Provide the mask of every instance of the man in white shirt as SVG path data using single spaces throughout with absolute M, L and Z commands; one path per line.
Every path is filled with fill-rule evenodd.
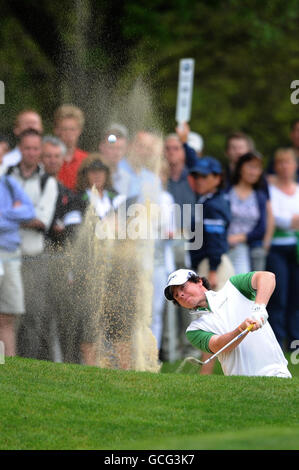
M 8 173 L 16 179 L 30 198 L 35 209 L 36 218 L 23 225 L 20 231 L 21 235 L 22 267 L 24 283 L 25 303 L 26 312 L 23 316 L 19 327 L 17 345 L 18 354 L 22 356 L 40 359 L 48 359 L 48 341 L 49 335 L 47 323 L 45 316 L 45 305 L 48 269 L 48 264 L 45 252 L 45 234 L 52 222 L 55 210 L 58 191 L 57 181 L 52 177 L 44 173 L 43 167 L 39 163 L 42 150 L 42 137 L 38 132 L 31 129 L 23 132 L 20 136 L 19 148 L 23 157 L 18 165 L 9 168 Z
M 196 347 L 208 353 L 216 353 L 248 327 L 253 324 L 252 330 L 231 345 L 218 356 L 224 375 L 268 376 L 285 377 L 291 377 L 286 360 L 270 325 L 267 321 L 268 317 L 266 306 L 275 288 L 275 274 L 265 271 L 259 271 L 233 276 L 228 280 L 222 289 L 216 292 L 211 290 L 206 278 L 200 277 L 192 270 L 180 269 L 170 275 L 164 291 L 167 300 L 176 302 L 184 308 L 188 309 L 193 318 L 186 332 L 187 339 Z

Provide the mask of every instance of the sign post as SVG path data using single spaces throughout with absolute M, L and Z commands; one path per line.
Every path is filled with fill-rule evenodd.
M 195 62 L 193 58 L 185 58 L 180 60 L 179 67 L 179 73 L 178 88 L 176 110 L 176 120 L 178 124 L 185 122 L 189 122 L 191 118 L 192 99 L 193 89 L 194 66 Z
M 193 87 L 194 65 L 195 61 L 191 58 L 185 58 L 180 60 L 179 65 L 179 72 L 178 87 L 176 109 L 176 120 L 179 125 L 190 121 L 191 117 Z M 177 331 L 175 307 L 171 302 L 167 302 L 167 316 L 168 330 L 169 338 L 168 336 L 169 356 L 169 362 L 173 363 L 177 359 L 176 346 L 176 335 Z

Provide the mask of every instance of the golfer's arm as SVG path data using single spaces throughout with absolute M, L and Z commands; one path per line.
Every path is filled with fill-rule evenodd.
M 218 352 L 219 350 L 236 337 L 240 334 L 241 330 L 237 327 L 236 329 L 230 332 L 226 333 L 222 335 L 214 335 L 210 338 L 209 345 L 209 349 L 214 353 Z M 236 341 L 230 346 L 226 349 L 225 350 L 226 353 L 231 351 L 239 345 L 247 335 L 249 333 L 246 333 L 246 334 Z
M 255 302 L 258 304 L 263 304 L 267 305 L 270 298 L 274 290 L 276 285 L 275 274 L 271 272 L 265 271 L 256 271 L 253 275 L 251 281 L 251 285 L 256 291 L 256 295 Z

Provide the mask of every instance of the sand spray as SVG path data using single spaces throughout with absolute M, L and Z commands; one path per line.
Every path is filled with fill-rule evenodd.
M 64 283 L 66 278 L 69 285 L 67 316 L 65 320 L 67 335 L 74 340 L 66 341 L 68 349 L 79 348 L 83 364 L 89 354 L 91 365 L 157 372 L 160 368 L 156 341 L 151 331 L 153 288 L 152 280 L 155 254 L 154 240 L 149 237 L 138 237 L 138 223 L 135 228 L 136 238 L 127 235 L 119 239 L 114 214 L 100 221 L 91 204 L 75 237 L 68 245 L 63 256 Z M 76 0 L 76 8 L 69 33 L 72 38 L 65 50 L 61 50 L 61 102 L 77 105 L 84 111 L 86 119 L 85 131 L 83 136 L 84 148 L 91 152 L 98 152 L 98 145 L 105 128 L 114 122 L 125 125 L 129 131 L 130 141 L 126 157 L 137 174 L 144 168 L 158 175 L 163 151 L 162 126 L 153 103 L 149 78 L 144 78 L 142 61 L 136 56 L 121 76 L 114 76 L 100 69 L 94 71 L 87 69 L 87 58 L 90 53 L 88 30 L 93 17 L 89 0 Z M 146 210 L 138 218 L 140 227 L 151 217 L 149 206 L 157 200 L 157 185 L 144 185 L 140 190 L 140 201 L 146 206 Z M 107 230 L 107 238 L 98 236 Z M 73 351 L 69 351 L 69 357 L 71 361 Z M 135 219 L 131 214 L 126 220 Z
M 132 137 L 127 158 L 137 174 L 145 168 L 156 175 L 154 185 L 145 184 L 141 187 L 138 201 L 142 209 L 137 218 L 126 213 L 126 223 L 133 224 L 134 237 L 127 233 L 119 240 L 117 228 L 117 218 L 115 212 L 101 221 L 96 214 L 94 207 L 90 205 L 76 237 L 66 250 L 67 263 L 71 268 L 75 294 L 74 306 L 77 326 L 81 333 L 81 354 L 85 347 L 93 351 L 91 362 L 101 367 L 108 367 L 158 372 L 160 368 L 156 340 L 151 331 L 153 288 L 152 279 L 155 253 L 154 248 L 154 241 L 151 237 L 148 228 L 151 224 L 151 204 L 157 201 L 159 182 L 158 176 L 163 149 L 161 132 L 157 132 L 157 126 L 152 131 L 155 120 L 147 87 L 142 85 L 142 80 L 138 79 L 128 94 L 126 103 L 123 91 L 119 113 L 116 106 L 110 110 L 114 121 L 124 123 L 130 130 Z M 120 120 L 124 107 L 126 111 L 126 120 Z M 142 144 L 145 133 L 147 140 L 147 148 Z M 146 226 L 146 235 L 143 234 Z

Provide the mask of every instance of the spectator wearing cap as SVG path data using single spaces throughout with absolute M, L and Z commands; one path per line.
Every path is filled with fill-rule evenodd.
M 78 170 L 83 160 L 87 157 L 87 153 L 78 147 L 79 139 L 83 131 L 85 122 L 84 114 L 81 109 L 76 106 L 66 104 L 59 107 L 54 114 L 54 134 L 66 145 L 67 151 L 64 157 L 64 162 L 58 174 L 58 179 L 69 189 L 73 191 L 75 190 Z
M 230 202 L 232 217 L 228 231 L 228 242 L 230 246 L 229 255 L 234 267 L 235 273 L 238 274 L 251 271 L 264 271 L 266 262 L 266 255 L 270 246 L 273 233 L 273 224 L 269 221 L 268 214 L 271 210 L 271 203 L 266 194 L 264 189 L 263 168 L 261 157 L 256 153 L 249 152 L 241 156 L 237 161 L 235 171 L 232 178 L 232 185 L 228 191 L 228 195 Z
M 36 131 L 42 135 L 43 131 L 43 126 L 42 119 L 39 113 L 33 109 L 28 109 L 21 110 L 16 117 L 13 129 L 13 133 L 17 141 L 16 147 L 9 151 L 4 155 L 3 161 L 3 165 L 8 168 L 8 167 L 17 165 L 22 160 L 22 155 L 19 146 L 19 138 L 22 133 L 28 129 L 32 129 Z
M 221 164 L 215 157 L 205 156 L 198 160 L 196 164 L 189 171 L 194 180 L 194 186 L 197 197 L 197 204 L 203 204 L 203 212 L 202 221 L 198 221 L 194 220 L 194 223 L 203 223 L 203 246 L 198 250 L 191 250 L 190 253 L 192 268 L 198 272 L 201 276 L 206 275 L 212 288 L 215 290 L 221 288 L 233 271 L 231 264 L 228 259 L 226 254 L 228 250 L 227 235 L 228 227 L 231 220 L 231 213 L 228 198 L 222 189 L 223 179 L 223 172 Z M 202 263 L 205 259 L 208 263 L 208 272 L 203 273 L 201 272 L 206 269 Z
M 186 123 L 181 123 L 176 129 L 176 133 L 183 145 L 185 152 L 186 159 L 185 160 L 189 175 L 190 181 L 190 186 L 192 187 L 195 194 L 195 199 L 198 203 L 198 196 L 201 195 L 205 200 L 205 195 L 198 192 L 200 185 L 196 183 L 196 168 L 202 169 L 200 176 L 212 179 L 213 173 L 215 177 L 214 181 L 215 185 L 212 189 L 213 193 L 217 194 L 221 188 L 221 197 L 225 197 L 223 191 L 224 181 L 224 175 L 222 167 L 219 161 L 213 157 L 208 156 L 200 157 L 198 155 L 194 148 L 189 145 L 188 141 L 190 134 L 190 126 Z M 220 266 L 228 265 L 228 271 L 231 269 L 229 261 L 225 255 Z M 212 279 L 210 281 L 212 288 L 215 288 L 216 286 Z M 193 269 L 197 268 L 192 260 Z
M 109 167 L 112 183 L 114 190 L 121 194 L 129 196 L 131 189 L 132 170 L 128 164 L 126 158 L 128 147 L 128 130 L 124 125 L 117 123 L 112 123 L 105 131 L 102 139 L 99 144 L 98 148 L 101 156 L 101 160 Z M 109 135 L 115 135 L 116 139 L 116 142 L 110 143 L 108 140 Z

